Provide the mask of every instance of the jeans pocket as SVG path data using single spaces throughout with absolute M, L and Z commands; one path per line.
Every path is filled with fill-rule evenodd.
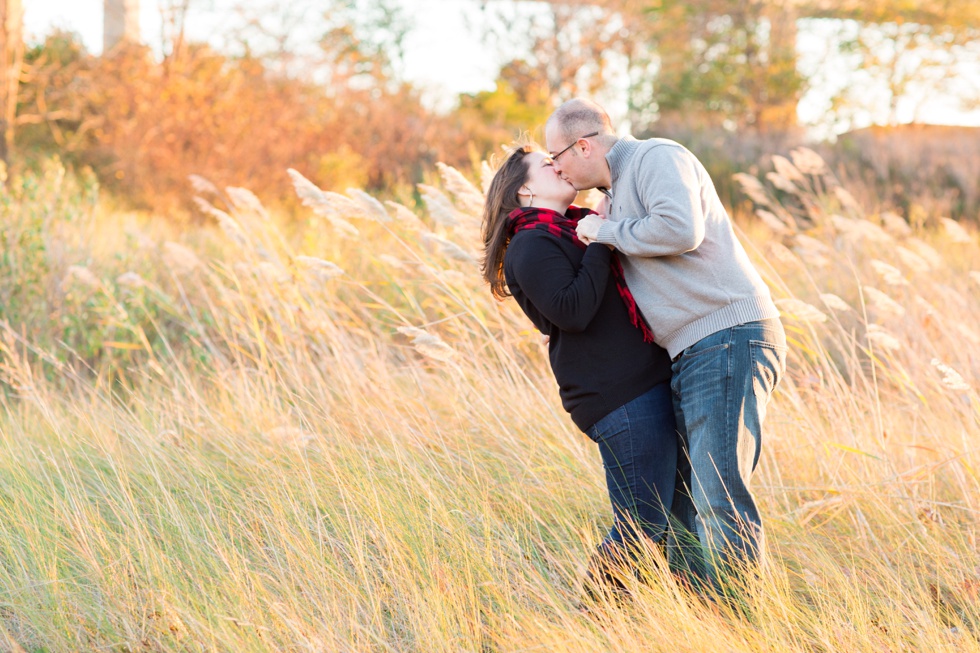
M 698 345 L 694 345 L 683 352 L 682 357 L 689 359 L 726 349 L 730 348 L 730 343 L 726 342 L 706 347 L 703 349 L 697 350 L 693 348 Z
M 786 359 L 788 348 L 783 345 L 766 341 L 750 340 L 748 344 L 750 350 L 755 391 L 757 395 L 763 394 L 767 395 L 771 394 L 779 382 L 786 368 Z
M 617 434 L 628 428 L 629 422 L 625 406 L 621 406 L 600 419 L 594 424 L 585 430 L 586 435 L 595 443 L 600 443 L 604 440 Z

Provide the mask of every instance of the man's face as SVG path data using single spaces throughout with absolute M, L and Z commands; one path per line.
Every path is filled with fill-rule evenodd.
M 578 140 L 566 142 L 555 125 L 550 124 L 546 127 L 545 134 L 546 145 L 552 160 L 554 169 L 578 190 L 583 190 L 594 187 L 594 183 L 590 181 L 591 176 L 589 160 L 582 155 Z

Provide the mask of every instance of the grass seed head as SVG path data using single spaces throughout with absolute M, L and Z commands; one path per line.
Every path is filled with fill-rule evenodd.
M 800 260 L 791 250 L 781 243 L 777 241 L 771 241 L 767 247 L 769 258 L 785 266 L 795 266 L 800 264 Z
M 889 264 L 873 258 L 870 263 L 875 272 L 879 275 L 886 284 L 892 286 L 905 286 L 909 285 L 908 281 L 905 279 L 900 270 Z
M 326 201 L 322 190 L 296 170 L 291 168 L 286 171 L 291 179 L 295 190 L 303 205 L 312 208 L 324 204 Z
M 756 214 L 763 223 L 772 231 L 776 234 L 781 235 L 791 233 L 791 229 L 775 214 L 764 209 L 757 209 Z
M 432 246 L 449 259 L 457 260 L 468 263 L 476 263 L 476 258 L 457 244 L 449 240 L 432 233 L 424 233 L 422 236 L 422 241 Z
M 174 242 L 169 241 L 164 243 L 163 248 L 163 260 L 169 269 L 179 274 L 187 273 L 201 266 L 201 261 L 193 251 L 184 246 Z
M 220 192 L 214 184 L 202 176 L 195 174 L 190 174 L 188 178 L 194 191 L 200 193 L 205 193 L 219 196 Z
M 834 194 L 843 209 L 856 215 L 862 215 L 863 211 L 860 205 L 850 192 L 841 186 L 836 186 L 834 189 Z
M 796 195 L 800 194 L 800 190 L 791 180 L 776 172 L 768 172 L 766 175 L 766 179 L 776 188 L 785 192 Z
M 743 192 L 755 203 L 762 206 L 770 206 L 771 203 L 764 185 L 754 176 L 744 173 L 737 173 L 732 177 L 740 186 Z
M 950 366 L 943 363 L 937 358 L 933 358 L 931 363 L 942 375 L 942 382 L 944 386 L 951 390 L 958 392 L 969 392 L 972 388 L 958 372 Z
M 453 359 L 456 352 L 439 337 L 424 330 L 413 327 L 399 327 L 397 331 L 412 338 L 412 343 L 418 352 L 424 356 L 438 361 L 445 362 Z
M 946 235 L 953 243 L 962 244 L 971 244 L 973 239 L 967 230 L 958 222 L 947 217 L 942 217 L 940 221 L 944 228 Z
M 398 270 L 405 270 L 407 267 L 402 260 L 388 254 L 381 254 L 376 258 L 383 263 L 388 266 Z
M 132 271 L 127 271 L 117 277 L 115 281 L 118 286 L 133 289 L 139 288 L 147 285 L 145 280 L 137 273 Z
M 905 242 L 913 251 L 928 262 L 932 269 L 939 269 L 943 267 L 944 263 L 942 255 L 933 247 L 920 239 L 912 237 Z
M 850 305 L 838 295 L 830 293 L 820 293 L 820 299 L 828 309 L 839 312 L 844 312 L 852 310 Z
M 776 172 L 783 178 L 795 183 L 806 183 L 805 177 L 795 165 L 788 158 L 778 155 L 773 155 L 772 159 Z
M 91 271 L 88 267 L 80 265 L 72 265 L 68 267 L 65 275 L 62 280 L 61 285 L 62 290 L 67 290 L 74 286 L 79 286 L 91 289 L 97 289 L 100 285 L 100 281 Z
M 479 190 L 456 169 L 439 161 L 436 165 L 442 178 L 445 187 L 465 212 L 474 215 L 480 215 L 485 201 L 484 193 Z
M 901 350 L 903 347 L 901 341 L 890 332 L 879 325 L 871 324 L 867 326 L 866 335 L 866 340 L 872 348 L 877 348 L 892 352 Z
M 927 273 L 933 269 L 933 265 L 928 260 L 904 246 L 897 246 L 894 251 L 898 259 L 905 267 L 918 274 L 923 274 Z
M 267 220 L 269 215 L 259 199 L 251 190 L 241 187 L 226 187 L 226 192 L 235 208 L 240 211 L 253 213 Z
M 790 152 L 791 159 L 796 168 L 802 173 L 816 176 L 827 174 L 829 171 L 822 157 L 813 150 L 805 147 L 799 147 Z
M 292 278 L 288 271 L 284 269 L 281 265 L 268 261 L 259 261 L 255 267 L 255 271 L 263 278 L 267 281 L 280 284 L 289 282 Z
M 400 225 L 411 230 L 425 230 L 425 225 L 413 211 L 398 202 L 390 201 L 386 201 L 385 205 L 394 211 L 393 217 Z
M 780 313 L 802 322 L 816 322 L 821 323 L 827 321 L 827 315 L 815 307 L 808 303 L 798 299 L 792 298 L 785 298 L 774 301 L 781 312 Z
M 906 309 L 900 304 L 885 293 L 873 287 L 865 286 L 862 289 L 867 305 L 873 309 L 877 313 L 891 316 L 900 317 L 906 315 Z
M 885 229 L 894 235 L 900 237 L 906 237 L 912 234 L 912 228 L 904 218 L 895 212 L 887 211 L 879 216 L 882 223 Z
M 830 221 L 834 228 L 842 235 L 847 238 L 857 242 L 864 241 L 876 242 L 885 244 L 893 242 L 894 238 L 879 226 L 867 220 L 861 219 L 852 219 L 839 215 L 830 215 Z
M 821 267 L 825 267 L 829 266 L 833 252 L 825 243 L 804 234 L 797 234 L 794 238 L 794 250 L 806 264 Z
M 295 261 L 309 271 L 313 272 L 320 278 L 325 280 L 335 278 L 344 275 L 344 270 L 334 263 L 321 258 L 301 255 L 296 257 Z
M 418 184 L 417 187 L 430 215 L 436 223 L 448 227 L 457 226 L 460 222 L 458 215 L 450 200 L 440 191 L 435 187 L 424 184 Z
M 346 192 L 352 199 L 360 205 L 363 216 L 383 223 L 392 221 L 384 207 L 377 199 L 368 193 L 362 190 L 354 188 L 348 188 Z

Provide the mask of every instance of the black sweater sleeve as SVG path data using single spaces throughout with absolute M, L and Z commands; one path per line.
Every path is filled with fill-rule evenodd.
M 585 251 L 580 266 L 576 266 L 563 250 L 555 237 L 545 232 L 530 230 L 515 234 L 509 245 L 506 266 L 510 267 L 513 279 L 540 314 L 561 330 L 576 333 L 583 331 L 596 315 L 602 301 L 610 272 L 611 250 L 604 245 L 596 243 L 589 245 Z

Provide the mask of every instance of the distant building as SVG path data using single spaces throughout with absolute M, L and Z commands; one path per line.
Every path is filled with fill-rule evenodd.
M 104 0 L 104 27 L 103 52 L 108 53 L 121 42 L 136 43 L 140 42 L 139 15 L 139 0 Z

